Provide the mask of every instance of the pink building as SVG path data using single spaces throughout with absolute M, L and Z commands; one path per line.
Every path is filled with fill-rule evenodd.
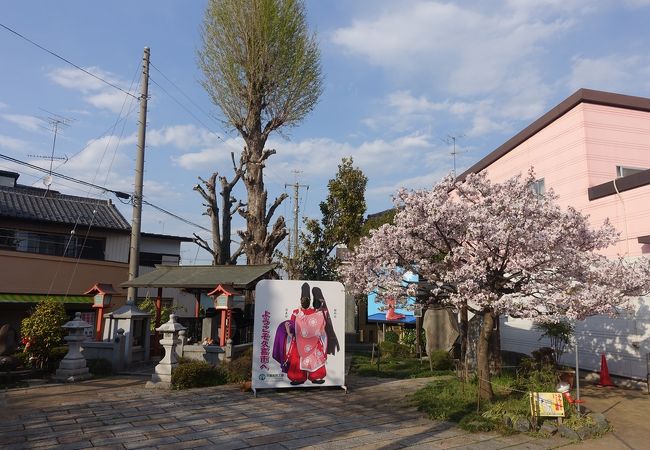
M 600 226 L 607 217 L 621 234 L 617 244 L 607 249 L 605 254 L 612 256 L 648 257 L 650 253 L 650 99 L 584 89 L 580 89 L 460 175 L 460 180 L 470 173 L 485 171 L 493 181 L 502 181 L 518 173 L 525 173 L 533 166 L 538 181 L 536 188 L 542 190 L 554 189 L 562 206 L 572 206 L 588 215 L 594 226 Z M 599 370 L 600 353 L 606 352 L 611 373 L 644 379 L 647 374 L 647 356 L 650 351 L 650 300 L 646 297 L 639 300 L 634 313 L 615 318 L 593 317 L 577 326 L 581 367 Z M 538 340 L 539 335 L 532 331 L 530 322 L 505 317 L 502 323 L 502 345 L 504 349 L 527 353 L 546 344 Z M 564 357 L 568 364 L 574 356 L 569 354 Z

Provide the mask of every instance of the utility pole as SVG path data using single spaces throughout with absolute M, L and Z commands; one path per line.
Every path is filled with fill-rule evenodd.
M 289 246 L 288 255 L 289 259 L 293 259 L 297 259 L 299 251 L 299 241 L 298 237 L 299 223 L 299 190 L 301 186 L 309 190 L 309 186 L 301 184 L 297 181 L 297 177 L 300 172 L 296 170 L 293 171 L 296 176 L 296 182 L 292 184 L 285 184 L 285 188 L 290 187 L 294 188 L 294 193 L 293 198 L 294 206 L 293 231 L 292 229 L 293 239 L 289 235 Z M 293 245 L 293 258 L 292 257 L 291 246 L 291 242 Z
M 132 198 L 133 206 L 133 211 L 129 260 L 129 282 L 137 277 L 139 269 L 139 256 L 141 223 L 142 207 L 144 160 L 147 111 L 150 48 L 146 47 L 144 49 L 140 104 L 138 139 L 136 161 L 134 194 Z M 134 305 L 137 297 L 137 288 L 133 287 L 129 287 L 127 293 L 127 304 Z

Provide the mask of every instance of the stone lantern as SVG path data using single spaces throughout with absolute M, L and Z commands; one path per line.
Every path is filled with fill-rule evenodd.
M 175 314 L 171 314 L 169 321 L 157 328 L 156 331 L 163 333 L 163 338 L 160 342 L 164 349 L 164 356 L 156 367 L 152 376 L 151 380 L 147 382 L 146 387 L 151 388 L 171 389 L 171 378 L 172 372 L 177 365 L 176 352 L 176 346 L 181 342 L 178 338 L 178 332 L 187 329 L 178 322 Z
M 84 380 L 92 377 L 86 365 L 86 361 L 80 350 L 80 345 L 86 338 L 83 330 L 93 326 L 81 319 L 81 313 L 77 312 L 74 319 L 61 326 L 68 331 L 68 335 L 64 339 L 68 342 L 69 348 L 68 352 L 60 363 L 59 367 L 52 379 L 56 381 L 66 381 L 71 382 Z

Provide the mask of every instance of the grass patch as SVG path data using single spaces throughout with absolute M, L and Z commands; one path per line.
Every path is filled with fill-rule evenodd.
M 439 352 L 443 355 L 433 355 L 434 371 L 430 370 L 429 361 L 421 361 L 417 358 L 410 356 L 406 356 L 400 350 L 395 354 L 391 352 L 389 357 L 383 352 L 378 365 L 376 356 L 373 362 L 370 355 L 364 354 L 355 354 L 352 359 L 349 373 L 360 376 L 392 378 L 399 379 L 428 377 L 436 375 L 448 375 L 452 373 L 453 361 L 446 352 Z
M 528 391 L 549 392 L 555 392 L 555 375 L 551 372 L 540 371 L 521 375 L 506 373 L 491 378 L 495 395 L 492 401 L 488 402 L 484 401 L 477 403 L 478 383 L 476 379 L 463 383 L 455 378 L 434 381 L 412 395 L 412 400 L 418 409 L 426 413 L 431 419 L 457 422 L 461 428 L 472 432 L 485 431 L 498 431 L 507 435 L 514 431 L 506 425 L 522 417 L 531 419 Z M 573 416 L 573 409 L 565 401 L 565 410 L 569 419 Z

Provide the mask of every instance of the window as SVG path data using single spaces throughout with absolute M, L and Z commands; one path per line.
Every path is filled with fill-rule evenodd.
M 535 181 L 531 183 L 531 189 L 536 196 L 540 197 L 544 195 L 545 193 L 545 183 L 543 178 Z
M 616 177 L 619 178 L 631 175 L 645 171 L 648 169 L 641 168 L 637 168 L 622 166 L 616 166 Z
M 179 265 L 180 257 L 179 255 L 164 254 L 160 253 L 144 252 L 140 252 L 139 257 L 139 265 L 145 267 L 153 267 L 156 265 Z
M 63 256 L 73 258 L 77 258 L 99 260 L 104 260 L 105 244 L 105 239 L 101 238 L 62 234 L 37 232 L 22 230 L 0 228 L 0 249 L 56 256 Z

